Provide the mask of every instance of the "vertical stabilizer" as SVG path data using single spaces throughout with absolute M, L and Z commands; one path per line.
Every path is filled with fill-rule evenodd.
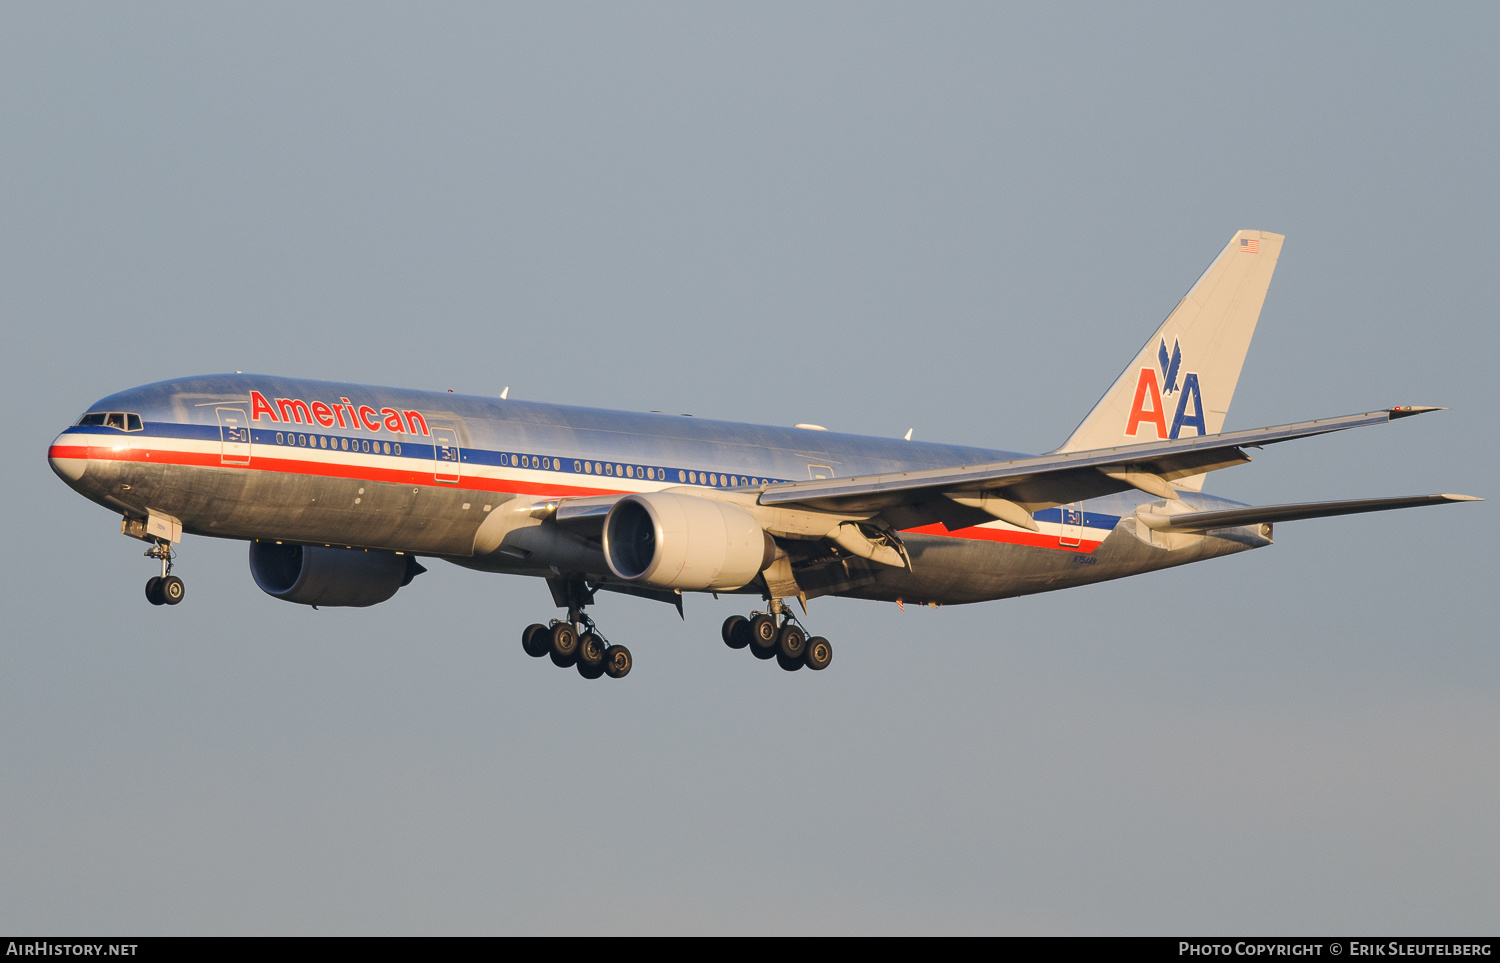
M 1238 231 L 1074 432 L 1057 451 L 1077 451 L 1219 433 L 1223 425 L 1283 242 L 1282 235 L 1247 230 Z M 1174 481 L 1177 488 L 1201 490 L 1203 474 Z

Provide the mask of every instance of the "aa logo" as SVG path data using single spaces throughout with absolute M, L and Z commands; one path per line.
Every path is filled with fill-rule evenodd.
M 1175 340 L 1170 354 L 1163 338 L 1158 351 L 1160 378 L 1155 368 L 1145 367 L 1140 369 L 1125 435 L 1135 437 L 1143 425 L 1154 426 L 1157 439 L 1177 439 L 1185 426 L 1195 427 L 1199 436 L 1207 434 L 1197 372 L 1182 372 L 1180 388 L 1178 382 L 1182 359 L 1180 344 Z M 1166 423 L 1166 401 L 1176 394 L 1176 405 L 1170 430 Z

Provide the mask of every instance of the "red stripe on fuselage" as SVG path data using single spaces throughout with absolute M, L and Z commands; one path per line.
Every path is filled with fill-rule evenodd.
M 53 445 L 49 451 L 49 457 L 114 461 L 126 461 L 267 472 L 430 486 L 436 488 L 571 497 L 617 493 L 613 489 L 529 482 L 480 476 L 463 476 L 460 483 L 436 482 L 434 470 L 419 471 L 382 468 L 361 464 L 345 464 L 299 459 L 277 458 L 255 453 L 250 465 L 224 464 L 218 452 L 186 452 L 170 450 L 121 449 Z

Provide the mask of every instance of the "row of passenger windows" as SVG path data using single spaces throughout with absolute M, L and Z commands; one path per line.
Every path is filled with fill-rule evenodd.
M 278 445 L 402 455 L 401 444 L 342 437 L 277 432 L 275 436 Z M 578 460 L 572 460 L 573 473 L 662 481 L 669 481 L 672 473 L 664 468 Z M 717 487 L 750 487 L 771 483 L 774 479 L 693 471 L 679 469 L 675 472 L 677 482 Z M 566 472 L 566 462 L 558 458 L 527 454 L 510 453 L 501 455 L 500 461 L 515 467 Z
M 672 480 L 673 471 L 665 468 L 579 460 L 572 460 L 571 467 L 573 473 L 662 481 Z M 775 480 L 765 478 L 702 472 L 677 469 L 675 473 L 677 482 L 718 487 L 747 487 L 770 483 Z M 507 453 L 501 455 L 501 463 L 515 467 L 557 471 L 567 471 L 566 462 L 556 458 L 526 454 Z
M 136 413 L 113 412 L 96 412 L 84 414 L 76 426 L 98 426 L 115 428 L 124 431 L 140 431 L 144 429 L 141 417 Z
M 276 444 L 292 446 L 401 455 L 401 445 L 364 439 L 351 439 L 344 437 L 298 434 L 277 432 L 275 436 Z

